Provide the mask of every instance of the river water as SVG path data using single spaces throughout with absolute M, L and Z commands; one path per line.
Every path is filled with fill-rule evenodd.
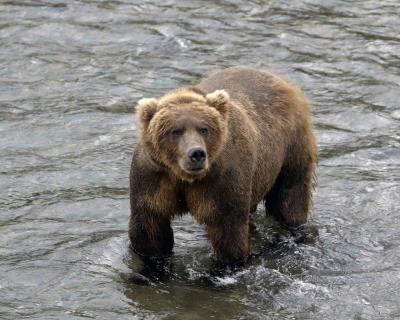
M 220 1 L 54 0 L 0 0 L 0 319 L 350 319 L 400 319 L 400 313 L 400 4 L 398 0 L 366 1 L 314 0 L 301 1 L 235 0 Z M 245 268 L 232 273 L 214 274 L 211 267 L 212 253 L 203 228 L 187 216 L 174 222 L 176 246 L 169 270 L 146 286 L 134 284 L 130 276 L 142 268 L 140 261 L 128 248 L 127 227 L 129 215 L 128 173 L 137 130 L 133 107 L 139 98 L 157 96 L 168 90 L 193 83 L 210 70 L 235 65 L 245 65 L 273 71 L 301 85 L 312 104 L 320 157 L 312 221 L 307 225 L 305 239 L 295 239 L 270 219 L 265 219 L 261 205 L 254 218 L 254 257 Z

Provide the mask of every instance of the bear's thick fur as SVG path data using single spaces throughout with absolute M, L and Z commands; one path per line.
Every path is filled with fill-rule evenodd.
M 211 241 L 218 259 L 225 262 L 245 261 L 250 255 L 249 214 L 256 210 L 258 202 L 265 201 L 266 211 L 287 225 L 296 226 L 306 223 L 311 204 L 314 175 L 317 159 L 317 149 L 311 122 L 308 103 L 298 88 L 269 73 L 242 67 L 235 67 L 214 72 L 195 86 L 172 91 L 158 99 L 142 99 L 136 107 L 141 128 L 139 141 L 134 152 L 130 175 L 130 190 L 131 212 L 129 235 L 133 249 L 139 254 L 145 256 L 164 256 L 171 253 L 174 241 L 170 221 L 172 217 L 190 212 L 198 222 L 206 225 L 208 237 Z

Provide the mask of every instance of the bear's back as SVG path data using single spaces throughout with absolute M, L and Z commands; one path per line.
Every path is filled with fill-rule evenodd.
M 232 100 L 238 102 L 245 108 L 256 116 L 266 120 L 277 117 L 290 122 L 292 117 L 299 111 L 308 113 L 308 105 L 299 89 L 276 76 L 270 73 L 250 68 L 242 67 L 232 67 L 214 72 L 202 80 L 196 87 L 206 93 L 210 93 L 216 90 L 224 89 L 228 92 Z
M 269 73 L 245 67 L 233 67 L 225 69 L 218 70 L 203 78 L 198 87 L 206 93 L 210 93 L 216 90 L 223 89 L 227 91 L 233 100 L 241 101 L 244 96 L 253 97 L 258 95 L 263 96 L 267 94 L 273 94 L 272 86 L 273 86 L 275 76 Z

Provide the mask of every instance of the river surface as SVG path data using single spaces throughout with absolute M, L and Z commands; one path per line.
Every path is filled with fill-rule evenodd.
M 0 319 L 396 319 L 400 317 L 400 2 L 396 0 L 367 1 L 313 0 L 301 1 L 235 0 L 221 1 L 53 0 L 0 0 Z M 320 153 L 320 159 L 312 220 L 306 227 L 306 236 L 298 240 L 265 216 L 261 205 L 254 217 L 254 258 L 241 270 L 219 274 L 212 271 L 212 251 L 204 230 L 189 215 L 174 221 L 175 251 L 166 274 L 154 277 L 150 285 L 135 285 L 131 276 L 142 269 L 140 259 L 129 251 L 127 232 L 129 213 L 128 175 L 131 157 L 137 134 L 134 105 L 142 97 L 158 96 L 168 90 L 195 83 L 210 70 L 234 65 L 244 65 L 269 70 L 291 79 L 302 87 L 313 105 L 313 116 Z

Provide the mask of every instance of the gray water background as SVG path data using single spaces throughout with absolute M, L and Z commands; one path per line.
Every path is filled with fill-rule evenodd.
M 400 75 L 400 4 L 398 0 L 368 1 L 269 1 L 255 0 L 199 1 L 166 1 L 0 0 L 0 319 L 370 319 L 400 319 L 400 108 L 399 97 Z M 266 219 L 261 205 L 255 217 L 254 258 L 242 271 L 217 277 L 210 273 L 211 249 L 203 229 L 188 216 L 174 222 L 176 244 L 170 277 L 147 286 L 133 284 L 129 276 L 141 267 L 140 260 L 128 250 L 127 227 L 129 214 L 128 175 L 131 156 L 138 132 L 133 108 L 139 98 L 157 96 L 171 89 L 194 83 L 211 70 L 235 65 L 244 65 L 270 70 L 291 79 L 302 87 L 313 105 L 313 116 L 321 158 L 318 171 L 318 186 L 315 193 L 313 216 L 306 241 L 298 242 L 270 219 Z

